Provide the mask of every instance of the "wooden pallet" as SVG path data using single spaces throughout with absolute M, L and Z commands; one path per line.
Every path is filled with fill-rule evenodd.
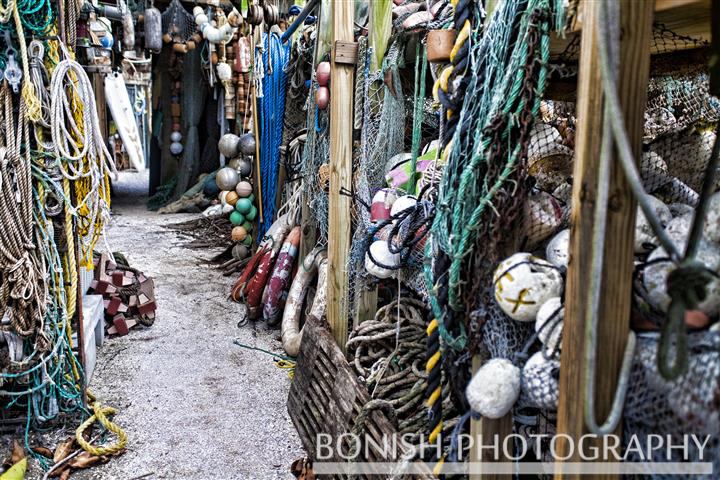
M 313 461 L 317 461 L 317 434 L 329 434 L 332 438 L 332 445 L 337 445 L 337 441 L 343 434 L 352 433 L 357 416 L 361 413 L 363 407 L 371 398 L 365 386 L 361 384 L 330 333 L 327 323 L 310 318 L 305 325 L 302 342 L 288 399 L 288 410 L 306 451 Z M 367 417 L 360 439 L 366 434 L 372 437 L 376 444 L 382 446 L 383 436 L 389 439 L 398 432 L 385 414 L 378 410 L 373 410 Z M 362 443 L 358 462 L 377 462 L 394 461 L 395 459 L 383 457 L 382 452 L 369 442 L 368 448 Z M 342 439 L 343 452 L 351 451 L 351 436 L 345 435 Z M 333 458 L 321 460 L 327 462 L 347 462 L 336 453 Z M 345 478 L 340 475 L 331 478 Z

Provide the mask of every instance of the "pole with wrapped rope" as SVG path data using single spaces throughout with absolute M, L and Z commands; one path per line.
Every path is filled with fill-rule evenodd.
M 453 27 L 458 33 L 450 53 L 450 64 L 444 68 L 438 77 L 433 88 L 434 99 L 441 104 L 445 112 L 444 117 L 445 126 L 441 140 L 443 152 L 443 158 L 446 160 L 451 148 L 447 148 L 458 126 L 464 94 L 469 82 L 469 75 L 464 75 L 469 63 L 470 38 L 474 28 L 473 21 L 473 14 L 474 0 L 451 0 L 455 9 L 453 19 Z

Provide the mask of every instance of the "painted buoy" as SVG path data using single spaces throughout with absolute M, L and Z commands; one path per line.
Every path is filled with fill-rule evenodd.
M 231 223 L 235 226 L 238 226 L 245 222 L 244 216 L 240 213 L 236 211 L 233 211 L 230 215 L 230 219 Z
M 253 239 L 251 235 L 247 235 L 242 244 L 249 247 L 250 246 L 252 245 Z
M 228 205 L 235 206 L 239 198 L 236 192 L 232 191 L 229 191 L 225 197 L 225 200 Z
M 493 276 L 493 283 L 495 287 L 495 298 L 499 306 L 507 315 L 515 320 L 525 322 L 535 321 L 537 313 L 542 305 L 551 298 L 561 296 L 563 285 L 562 277 L 556 266 L 542 259 L 523 252 L 512 255 L 498 265 Z
M 221 191 L 218 196 L 218 200 L 224 205 L 227 204 L 226 197 L 229 192 L 227 191 Z
M 243 214 L 247 214 L 252 208 L 252 204 L 248 198 L 239 198 L 236 203 L 236 210 Z
M 252 232 L 253 228 L 253 224 L 248 221 L 246 216 L 246 220 L 242 225 L 248 233 Z
M 250 211 L 246 214 L 245 215 L 247 220 L 250 221 L 254 221 L 257 215 L 257 209 L 255 206 L 251 206 L 251 207 Z
M 469 404 L 473 411 L 477 412 L 486 417 L 493 419 L 501 418 L 509 411 L 515 403 L 519 395 L 521 386 L 521 370 L 506 359 L 496 357 L 484 364 L 474 375 L 466 389 L 466 396 Z
M 381 222 L 390 218 L 391 213 L 391 208 L 397 199 L 397 195 L 393 189 L 385 188 L 377 192 L 373 197 L 371 206 L 370 219 L 371 222 L 376 223 Z
M 228 204 L 225 204 L 221 206 L 222 210 L 222 213 L 227 214 L 235 211 L 233 206 Z
M 216 181 L 218 186 L 223 190 L 234 190 L 239 180 L 239 177 L 237 171 L 229 167 L 224 167 L 217 172 L 216 177 Z
M 233 241 L 239 242 L 243 241 L 246 237 L 247 233 L 246 229 L 242 226 L 237 226 L 235 227 L 234 227 L 231 233 L 231 237 Z
M 235 189 L 236 193 L 242 198 L 248 197 L 252 194 L 253 188 L 251 184 L 247 181 L 240 181 L 237 185 Z

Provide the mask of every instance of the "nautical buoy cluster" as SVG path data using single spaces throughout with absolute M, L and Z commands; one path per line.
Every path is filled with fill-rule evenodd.
M 330 98 L 330 92 L 328 86 L 330 79 L 331 67 L 329 62 L 325 61 L 319 63 L 316 69 L 316 79 L 318 83 L 318 87 L 316 91 L 316 104 L 320 110 L 325 110 L 329 104 Z

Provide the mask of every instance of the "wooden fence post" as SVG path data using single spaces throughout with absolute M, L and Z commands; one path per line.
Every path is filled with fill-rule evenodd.
M 593 232 L 593 215 L 598 187 L 598 169 L 602 139 L 603 101 L 596 29 L 598 19 L 597 2 L 585 0 L 583 4 L 583 23 L 578 90 L 577 115 L 578 122 L 576 138 L 571 221 L 570 260 L 568 267 L 561 366 L 559 385 L 558 434 L 572 437 L 574 446 L 566 438 L 558 437 L 557 454 L 568 462 L 582 462 L 577 442 L 587 431 L 584 420 L 585 391 L 584 372 L 586 346 L 584 313 L 588 306 L 587 288 L 591 262 L 591 239 Z M 632 288 L 633 248 L 636 202 L 617 162 L 613 159 L 608 208 L 598 332 L 598 353 L 596 397 L 596 415 L 602 422 L 610 411 L 629 331 Z M 640 156 L 648 79 L 654 0 L 622 0 L 621 5 L 621 53 L 618 82 L 620 99 L 628 132 L 636 158 Z M 556 462 L 555 478 L 579 478 L 579 475 L 563 474 L 561 462 Z M 602 439 L 589 439 L 582 446 L 587 449 L 601 445 Z
M 333 33 L 331 78 L 330 145 L 330 178 L 328 252 L 328 286 L 327 318 L 340 348 L 344 351 L 348 333 L 348 264 L 351 234 L 351 197 L 340 192 L 352 190 L 352 147 L 354 80 L 354 65 L 336 61 L 338 42 L 343 43 L 354 42 L 354 3 L 349 1 L 337 1 L 331 3 L 333 9 L 332 16 Z

